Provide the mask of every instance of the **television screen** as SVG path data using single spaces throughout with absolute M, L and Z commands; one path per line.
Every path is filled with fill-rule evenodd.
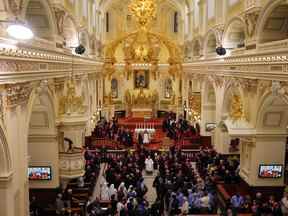
M 29 167 L 28 170 L 28 174 L 29 180 L 50 180 L 52 179 L 51 168 L 52 167 Z
M 283 166 L 281 165 L 272 164 L 270 165 L 260 165 L 259 168 L 259 177 L 264 178 L 281 178 L 282 176 L 282 172 Z

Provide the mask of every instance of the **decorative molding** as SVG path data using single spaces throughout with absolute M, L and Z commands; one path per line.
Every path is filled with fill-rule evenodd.
M 33 85 L 31 83 L 27 82 L 23 83 L 11 84 L 7 84 L 6 87 L 5 95 L 6 99 L 6 105 L 9 107 L 13 107 L 18 105 L 27 103 L 29 101 L 30 95 L 33 89 Z
M 13 175 L 14 173 L 13 172 L 9 172 L 9 173 L 2 175 L 4 174 L 0 174 L 0 188 L 5 188 L 3 189 L 7 188 L 12 181 Z
M 255 34 L 256 30 L 256 26 L 260 11 L 254 11 L 250 12 L 247 12 L 244 16 L 246 32 L 246 34 L 248 37 L 249 38 L 253 38 Z

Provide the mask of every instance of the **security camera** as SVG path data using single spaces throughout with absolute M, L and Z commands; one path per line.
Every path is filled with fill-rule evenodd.
M 86 50 L 84 46 L 80 44 L 80 45 L 75 48 L 75 53 L 80 55 L 84 54 L 85 50 Z
M 216 53 L 221 56 L 226 54 L 226 49 L 224 47 L 220 46 L 216 48 Z

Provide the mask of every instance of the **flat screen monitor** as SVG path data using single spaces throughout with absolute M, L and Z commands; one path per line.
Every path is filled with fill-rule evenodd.
M 29 180 L 52 180 L 52 176 L 51 167 L 49 166 L 43 166 L 39 167 L 33 166 L 32 168 L 32 166 L 28 168 L 28 176 Z
M 259 165 L 259 177 L 262 178 L 280 178 L 282 177 L 283 169 L 283 165 L 277 164 L 261 164 L 263 165 Z

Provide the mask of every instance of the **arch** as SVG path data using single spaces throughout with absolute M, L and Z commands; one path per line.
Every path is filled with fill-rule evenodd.
M 242 104 L 243 112 L 243 116 L 245 113 L 246 108 L 245 105 L 244 94 L 243 89 L 236 83 L 231 82 L 233 83 L 228 83 L 228 84 L 225 89 L 223 99 L 223 104 L 221 114 L 226 117 L 230 117 L 231 107 L 232 100 L 234 96 L 239 96 Z
M 119 89 L 118 84 L 118 79 L 113 77 L 111 80 L 111 97 L 114 98 L 118 98 L 118 87 Z
M 280 40 L 286 39 L 288 38 L 287 34 L 288 30 L 288 5 L 287 1 L 281 0 L 270 0 L 262 10 L 259 16 L 256 30 L 257 42 L 260 43 L 270 42 Z
M 86 49 L 85 54 L 89 54 L 90 45 L 89 34 L 87 30 L 86 29 L 82 29 L 81 31 L 80 29 L 79 36 L 79 43 L 83 45 Z
M 78 46 L 79 42 L 78 35 L 77 25 L 76 22 L 71 15 L 67 15 L 64 17 L 63 24 L 63 31 L 62 35 L 64 38 L 66 47 L 74 47 Z
M 37 99 L 39 101 L 47 106 L 47 112 L 49 115 L 48 122 L 51 127 L 51 128 L 55 128 L 56 124 L 55 120 L 56 118 L 56 106 L 54 102 L 55 101 L 53 95 L 53 94 L 48 87 L 44 86 L 43 87 L 39 87 L 34 89 L 31 94 L 29 100 L 27 107 L 26 125 L 26 129 L 25 129 L 27 136 L 27 140 L 28 138 L 30 126 L 30 123 L 33 111 L 33 106 L 34 108 L 35 103 L 37 103 Z M 46 101 L 41 101 L 41 97 L 45 97 Z
M 212 28 L 211 30 L 207 32 L 204 38 L 203 47 L 204 53 L 202 54 L 206 55 L 210 55 L 212 54 L 216 55 L 215 53 L 217 52 L 215 52 L 217 45 L 217 41 L 216 34 Z
M 2 122 L 0 122 L 0 181 L 3 177 L 4 180 L 10 177 L 12 173 L 12 161 L 11 154 L 8 143 L 6 137 L 7 137 L 6 132 L 3 125 L 2 126 Z
M 51 40 L 57 33 L 57 27 L 55 20 L 56 20 L 52 9 L 51 8 L 49 1 L 45 0 L 25 0 L 22 5 L 23 10 L 22 13 L 22 17 L 23 17 L 27 20 L 34 32 L 34 33 L 37 37 L 46 39 Z
M 239 17 L 234 17 L 228 22 L 225 28 L 223 35 L 223 39 L 222 43 L 224 48 L 228 49 L 232 49 L 244 47 L 245 45 L 245 36 L 246 38 L 245 29 L 245 24 L 243 20 Z
M 273 95 L 271 91 L 266 91 L 260 99 L 259 102 L 260 102 L 258 108 L 256 122 L 256 128 L 261 131 L 269 130 L 270 131 L 276 130 L 281 131 L 285 133 L 287 133 L 288 120 L 288 104 L 286 100 L 285 102 L 285 99 L 279 95 Z
M 195 57 L 200 57 L 202 53 L 201 52 L 202 48 L 201 50 L 202 45 L 201 47 L 201 43 L 200 39 L 196 39 L 192 41 L 192 56 Z
M 202 93 L 202 97 L 203 103 L 216 103 L 216 89 L 214 83 L 209 80 L 208 80 L 204 82 L 203 81 L 201 89 Z

